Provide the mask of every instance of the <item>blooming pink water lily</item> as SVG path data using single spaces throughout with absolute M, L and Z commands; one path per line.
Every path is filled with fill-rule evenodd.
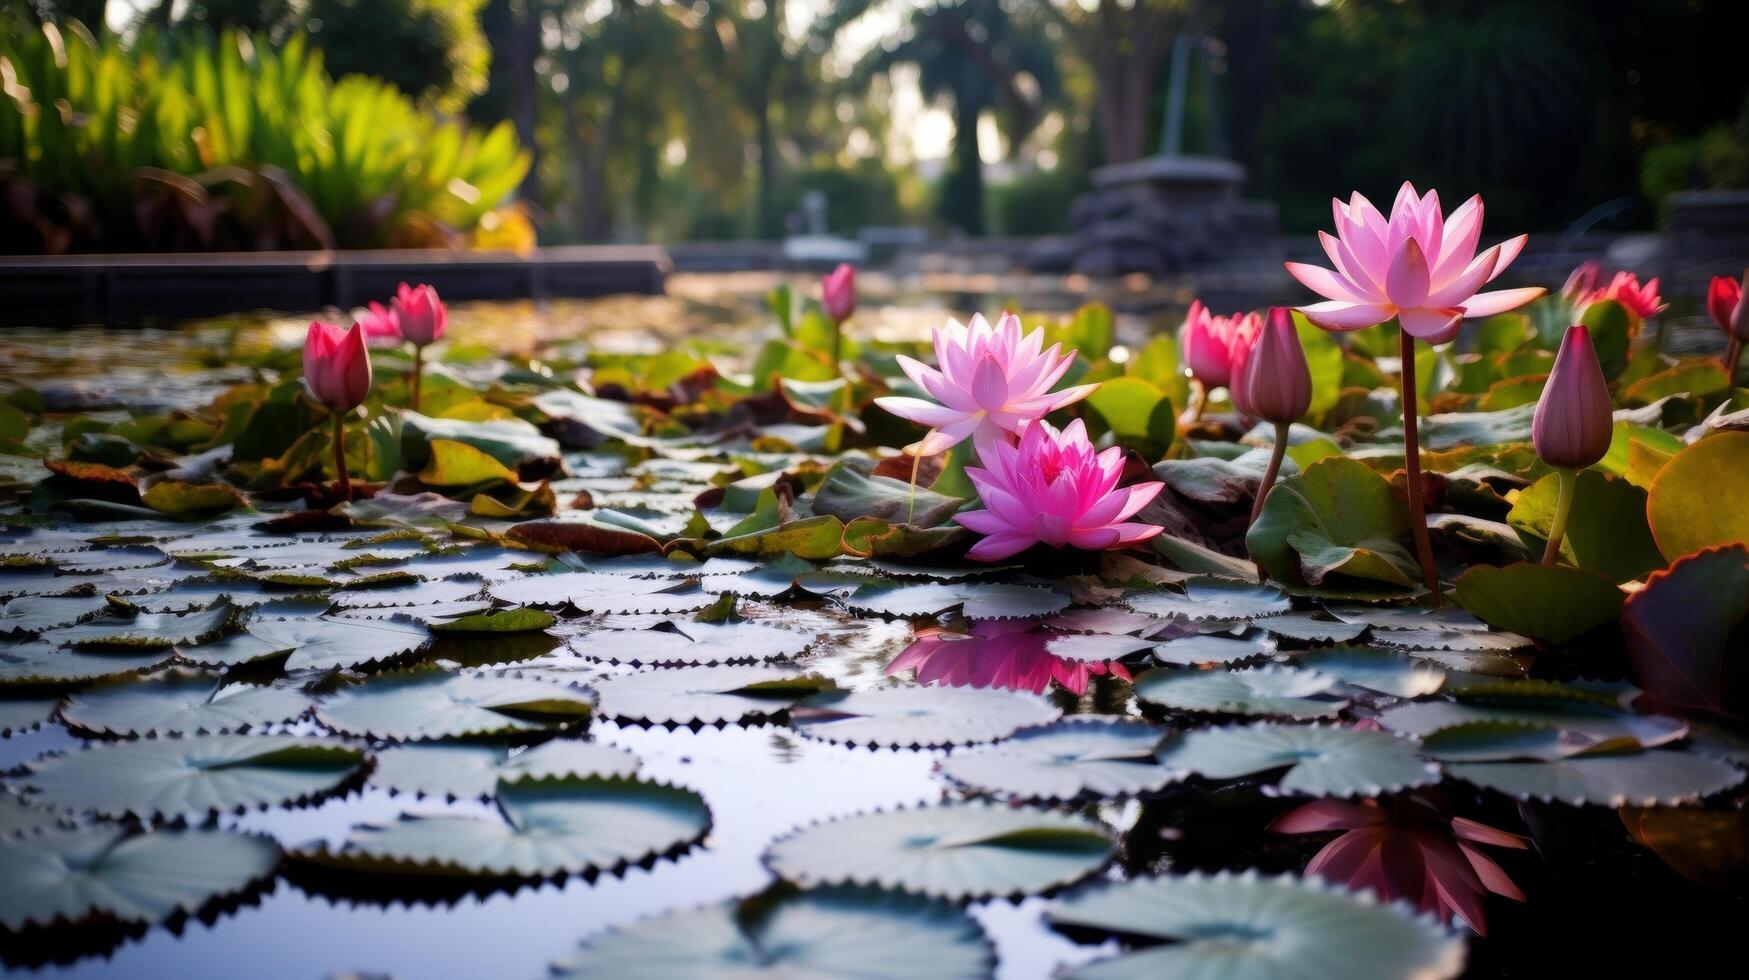
M 1185 363 L 1193 375 L 1208 388 L 1229 386 L 1231 379 L 1231 365 L 1240 362 L 1255 342 L 1262 329 L 1262 320 L 1255 312 L 1235 313 L 1229 316 L 1214 316 L 1198 299 L 1191 304 L 1180 334 L 1180 343 Z
M 364 401 L 371 387 L 372 373 L 364 328 L 356 323 L 345 329 L 319 321 L 312 321 L 307 332 L 303 355 L 305 383 L 311 394 L 324 405 L 338 413 L 350 412 Z
M 447 309 L 434 287 L 425 284 L 410 286 L 403 281 L 399 286 L 392 305 L 399 323 L 401 335 L 418 347 L 429 345 L 444 336 L 447 323 Z
M 1455 336 L 1464 317 L 1484 317 L 1511 310 L 1541 296 L 1546 291 L 1540 287 L 1478 292 L 1481 286 L 1496 278 L 1520 253 L 1528 237 L 1521 235 L 1476 254 L 1483 218 L 1483 202 L 1478 194 L 1445 217 L 1435 190 L 1420 197 L 1411 183 L 1402 184 L 1388 218 L 1358 192 L 1346 204 L 1333 200 L 1336 235 L 1320 232 L 1320 239 L 1334 269 L 1296 262 L 1285 263 L 1289 273 L 1328 301 L 1300 308 L 1309 318 L 1326 329 L 1341 331 L 1368 328 L 1396 317 L 1405 333 L 1431 343 L 1444 343 Z
M 1083 423 L 1077 418 L 1060 431 L 1040 419 L 1027 426 L 1018 445 L 1001 442 L 991 444 L 980 458 L 984 465 L 965 469 L 985 508 L 956 515 L 957 523 L 986 536 L 968 551 L 968 558 L 991 561 L 1009 557 L 1037 543 L 1097 550 L 1117 548 L 1159 535 L 1161 527 L 1125 522 L 1158 494 L 1163 484 L 1153 481 L 1119 489 L 1117 485 L 1123 465 L 1122 449 L 1116 446 L 1097 454 L 1088 439 Z
M 1642 319 L 1657 315 L 1667 308 L 1659 293 L 1659 279 L 1655 276 L 1642 284 L 1634 273 L 1626 271 L 1616 272 L 1607 286 L 1591 291 L 1579 304 L 1580 309 L 1593 302 L 1606 299 L 1616 301 Z
M 913 397 L 888 396 L 875 399 L 877 405 L 894 415 L 928 427 L 932 431 L 904 451 L 916 456 L 937 455 L 971 436 L 980 454 L 1043 416 L 1088 396 L 1098 385 L 1083 385 L 1056 392 L 1050 390 L 1067 372 L 1076 354 L 1060 352 L 1060 344 L 1043 350 L 1043 329 L 1022 335 L 1020 321 L 1012 314 L 1004 314 L 995 329 L 979 314 L 966 326 L 953 319 L 934 331 L 933 343 L 938 367 L 930 367 L 903 355 L 896 357 L 902 371 L 940 404 Z
M 828 316 L 836 322 L 841 323 L 852 315 L 856 307 L 855 268 L 847 263 L 841 263 L 829 274 L 821 279 L 822 306 Z
M 1084 694 L 1092 677 L 1109 674 L 1129 681 L 1130 672 L 1117 661 L 1086 661 L 1061 657 L 1049 652 L 1047 644 L 1061 634 L 1024 620 L 992 620 L 975 623 L 970 634 L 958 634 L 935 627 L 919 629 L 912 643 L 885 668 L 889 676 L 913 669 L 917 683 L 1022 690 L 1040 694 L 1053 682 L 1078 695 Z

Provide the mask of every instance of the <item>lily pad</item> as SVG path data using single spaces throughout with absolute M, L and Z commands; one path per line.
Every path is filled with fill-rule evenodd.
M 48 642 L 34 641 L 20 644 L 0 644 L 0 686 L 13 685 L 62 684 L 121 677 L 145 672 L 160 666 L 170 659 L 170 651 L 126 652 L 84 651 L 68 648 L 58 648 Z
M 1126 594 L 1121 601 L 1137 612 L 1159 617 L 1178 616 L 1193 620 L 1212 619 L 1254 619 L 1287 612 L 1291 609 L 1291 601 L 1280 591 L 1271 587 L 1246 584 L 1223 579 L 1207 578 L 1186 582 L 1182 594 L 1166 590 Z
M 1706 548 L 1749 543 L 1749 510 L 1721 503 L 1749 499 L 1749 432 L 1730 431 L 1711 434 L 1676 454 L 1659 472 L 1649 492 L 1647 514 L 1653 536 L 1665 559 L 1672 562 L 1681 557 Z
M 1637 579 L 1666 564 L 1647 524 L 1647 493 L 1627 480 L 1592 470 L 1581 471 L 1559 554 L 1575 566 L 1623 582 Z M 1506 519 L 1524 540 L 1540 556 L 1551 530 L 1559 492 L 1559 476 L 1551 473 L 1520 493 Z
M 258 620 L 250 624 L 247 631 L 206 646 L 178 650 L 180 658 L 209 666 L 230 666 L 286 654 L 286 670 L 325 670 L 378 664 L 414 653 L 429 644 L 432 634 L 419 624 L 394 619 L 368 620 L 323 617 L 314 619 Z
M 1346 683 L 1395 697 L 1414 698 L 1436 693 L 1444 684 L 1447 673 L 1436 664 L 1401 653 L 1355 647 L 1338 647 L 1332 649 L 1310 651 L 1296 656 L 1294 662 L 1299 665 L 1336 678 Z
M 1521 799 L 1536 799 L 1573 805 L 1632 806 L 1673 806 L 1687 804 L 1738 785 L 1745 777 L 1744 770 L 1705 754 L 1666 750 L 1575 756 L 1552 761 L 1509 761 L 1448 764 L 1447 771 L 1456 778 Z
M 215 678 L 192 674 L 174 674 L 138 682 L 103 687 L 72 695 L 60 709 L 61 718 L 72 728 L 107 735 L 140 736 L 239 732 L 300 717 L 313 706 L 310 698 L 294 690 L 245 684 L 223 685 Z
M 628 718 L 657 724 L 720 723 L 783 712 L 796 702 L 835 686 L 829 680 L 790 666 L 715 666 L 649 670 L 607 678 L 593 685 L 598 698 L 597 712 L 605 717 Z
M 1173 639 L 1157 644 L 1153 651 L 1154 658 L 1164 664 L 1183 666 L 1236 663 L 1265 655 L 1273 649 L 1273 645 L 1262 635 L 1249 638 L 1240 638 L 1207 634 L 1200 634 Z
M 1574 701 L 1506 703 L 1430 701 L 1396 706 L 1379 713 L 1379 723 L 1390 730 L 1424 738 L 1443 729 L 1481 722 L 1487 722 L 1546 728 L 1571 734 L 1574 745 L 1592 748 L 1649 748 L 1664 745 L 1682 738 L 1689 730 L 1686 723 L 1671 716 L 1634 713 L 1606 705 Z
M 1621 625 L 1627 638 L 1629 660 L 1649 698 L 1662 706 L 1688 714 L 1710 714 L 1739 721 L 1749 720 L 1749 689 L 1742 655 L 1749 623 L 1749 547 L 1737 545 L 1703 551 L 1676 561 L 1668 570 L 1650 576 L 1645 588 L 1627 600 Z
M 33 729 L 49 719 L 56 707 L 58 702 L 52 699 L 0 699 L 0 737 Z
M 1153 754 L 1165 731 L 1139 720 L 1107 716 L 1073 716 L 1049 725 L 1023 730 L 993 746 L 954 753 L 940 763 L 940 772 L 961 785 L 1011 799 L 1044 800 L 1122 797 L 1159 789 L 1176 779 L 1174 772 L 1156 762 Z
M 1094 663 L 1101 663 L 1124 658 L 1151 651 L 1155 646 L 1154 642 L 1131 634 L 1091 633 L 1077 633 L 1055 636 L 1046 641 L 1045 650 L 1052 655 L 1066 659 Z
M 499 781 L 495 793 L 499 818 L 443 814 L 405 815 L 392 824 L 357 826 L 337 851 L 324 844 L 291 854 L 297 860 L 374 875 L 386 874 L 455 877 L 538 879 L 623 866 L 688 847 L 708 831 L 712 817 L 702 798 L 690 790 L 617 776 Z
M 1327 797 L 1377 796 L 1431 783 L 1438 780 L 1438 767 L 1419 758 L 1415 741 L 1385 733 L 1337 727 L 1258 723 L 1250 725 L 1200 729 L 1173 735 L 1159 747 L 1159 763 L 1178 772 L 1193 772 L 1213 779 L 1229 779 L 1286 769 L 1275 786 L 1282 793 Z
M 115 826 L 45 831 L 19 840 L 0 837 L 0 875 L 8 884 L 0 893 L 0 925 L 10 932 L 102 919 L 134 923 L 154 923 L 197 911 L 213 900 L 242 891 L 271 876 L 280 863 L 280 848 L 269 838 L 210 829 L 167 829 L 139 832 Z
M 767 661 L 792 658 L 802 654 L 814 640 L 811 635 L 781 628 L 752 623 L 721 623 L 684 622 L 671 624 L 671 629 L 623 630 L 599 630 L 570 640 L 570 649 L 580 656 L 604 662 L 647 665 L 658 664 L 712 664 Z
M 700 590 L 693 582 L 662 579 L 635 579 L 624 576 L 589 572 L 574 572 L 548 575 L 539 575 L 492 585 L 489 594 L 506 603 L 543 608 L 554 608 L 570 605 L 584 612 L 613 613 L 656 613 L 690 611 L 704 608 L 717 600 L 715 595 Z
M 555 739 L 513 755 L 499 746 L 468 744 L 440 744 L 397 746 L 378 752 L 370 783 L 398 791 L 436 797 L 483 798 L 490 796 L 500 780 L 606 777 L 631 777 L 641 765 L 636 756 L 626 750 L 596 742 L 567 739 Z
M 1257 625 L 1279 637 L 1311 643 L 1344 643 L 1355 640 L 1368 628 L 1367 624 L 1321 619 L 1311 613 L 1286 613 L 1270 617 Z
M 860 587 L 841 601 L 853 612 L 911 618 L 933 616 L 957 608 L 969 619 L 999 619 L 1028 618 L 1058 612 L 1070 606 L 1069 596 L 1054 589 L 1038 586 L 960 581 L 951 583 L 934 583 L 891 586 L 869 585 Z
M 1329 579 L 1375 582 L 1397 587 L 1411 587 L 1417 578 L 1415 561 L 1401 542 L 1409 530 L 1406 508 L 1385 478 L 1359 460 L 1333 455 L 1308 466 L 1298 478 L 1281 483 L 1270 494 L 1261 514 L 1245 535 L 1248 552 L 1275 580 L 1321 586 Z
M 1520 562 L 1505 566 L 1474 565 L 1457 578 L 1453 596 L 1466 609 L 1497 628 L 1559 644 L 1567 642 L 1620 618 L 1625 596 L 1609 577 L 1585 569 L 1562 565 L 1545 565 Z
M 211 735 L 102 744 L 32 762 L 21 782 L 41 805 L 110 817 L 135 816 L 146 818 L 201 815 L 222 810 L 295 804 L 331 793 L 364 768 L 365 751 L 333 740 L 284 736 Z
M 1054 902 L 1045 915 L 1051 926 L 1154 940 L 1158 942 L 1069 971 L 1077 980 L 1136 980 L 1159 977 L 1230 978 L 1234 980 L 1398 980 L 1405 977 L 1438 980 L 1459 976 L 1465 966 L 1465 942 L 1430 917 L 1413 916 L 1402 906 L 1381 904 L 1367 892 L 1351 892 L 1316 878 L 1223 873 L 1130 879 L 1084 891 Z
M 1021 728 L 1054 722 L 1062 713 L 1047 700 L 1033 695 L 1000 690 L 958 687 L 908 688 L 888 687 L 861 691 L 824 692 L 803 701 L 792 709 L 792 724 L 805 735 L 820 739 L 868 746 L 919 747 L 971 744 L 1004 738 Z
M 1238 671 L 1159 668 L 1147 671 L 1136 679 L 1134 690 L 1140 699 L 1174 710 L 1247 715 L 1269 715 L 1300 718 L 1331 717 L 1347 704 L 1336 697 L 1337 679 L 1312 671 L 1271 666 Z
M 450 674 L 436 670 L 418 670 L 375 677 L 368 682 L 332 695 L 317 706 L 317 719 L 339 733 L 400 741 L 415 741 L 475 737 L 561 729 L 588 722 L 594 699 L 581 689 L 546 681 Z
M 107 600 L 100 596 L 55 597 L 51 596 L 24 596 L 9 600 L 0 606 L 0 635 L 24 636 L 73 625 L 101 614 L 109 607 Z
M 83 647 L 124 647 L 138 650 L 165 649 L 177 646 L 192 646 L 215 639 L 230 627 L 236 617 L 236 609 L 227 600 L 222 600 L 208 609 L 184 615 L 143 613 L 135 615 L 114 614 L 44 634 L 43 639 L 56 644 Z
M 973 800 L 885 812 L 864 813 L 815 824 L 774 841 L 765 852 L 765 863 L 780 876 L 804 887 L 845 884 L 887 888 L 951 900 L 1030 895 L 1069 885 L 1100 870 L 1116 852 L 1112 832 L 1098 823 L 1060 812 Z

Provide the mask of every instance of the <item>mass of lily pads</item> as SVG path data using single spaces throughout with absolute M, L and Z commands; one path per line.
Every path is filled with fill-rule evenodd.
M 281 884 L 357 902 L 440 901 L 648 871 L 657 884 L 754 818 L 638 748 L 641 733 L 779 731 L 877 785 L 884 759 L 924 759 L 933 789 L 875 806 L 770 797 L 757 806 L 763 886 L 707 897 L 676 886 L 662 911 L 579 930 L 559 975 L 990 976 L 1000 964 L 987 924 L 1005 905 L 1077 952 L 1057 964 L 1000 963 L 1006 975 L 1444 977 L 1460 975 L 1504 903 L 1533 903 L 1562 821 L 1613 814 L 1615 837 L 1690 878 L 1741 871 L 1741 807 L 1749 738 L 1749 392 L 1733 382 L 1749 318 L 1740 283 L 1720 277 L 1706 293 L 1723 357 L 1662 354 L 1660 283 L 1582 266 L 1560 290 L 1482 288 L 1509 268 L 1524 237 L 1480 250 L 1481 200 L 1451 210 L 1405 185 L 1387 214 L 1359 195 L 1335 204 L 1327 267 L 1289 263 L 1308 304 L 1218 315 L 1197 302 L 1181 322 L 1123 332 L 1103 305 L 1056 317 L 1009 310 L 944 322 L 926 341 L 882 340 L 845 267 L 811 290 L 775 290 L 763 343 L 740 352 L 702 338 L 650 354 L 603 353 L 582 338 L 511 353 L 445 336 L 468 318 L 421 285 L 243 361 L 250 379 L 170 412 L 80 410 L 12 380 L 0 406 L 0 730 L 10 741 L 66 733 L 0 776 L 0 949 L 8 965 L 79 961 L 197 918 L 214 928 Z M 326 809 L 367 793 L 389 794 L 399 813 L 315 840 L 250 822 L 252 813 Z M 1222 812 L 1217 849 L 1199 852 L 1208 817 L 1171 832 L 1148 814 Z

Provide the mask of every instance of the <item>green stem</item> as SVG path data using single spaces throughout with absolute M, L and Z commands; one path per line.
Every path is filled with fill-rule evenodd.
M 914 454 L 909 484 L 908 505 L 906 523 L 910 524 L 914 523 L 915 496 L 921 458 L 921 454 Z
M 410 408 L 415 412 L 419 412 L 421 388 L 423 346 L 415 344 L 415 349 L 411 379 L 410 400 Z
M 1541 562 L 1545 565 L 1552 565 L 1560 550 L 1576 493 L 1578 471 L 1573 469 L 1558 469 L 1558 498 L 1548 540 Z
M 344 441 L 344 412 L 334 412 L 334 458 L 337 474 L 338 493 L 343 502 L 351 500 L 351 485 L 346 465 Z
M 1400 331 L 1400 363 L 1401 399 L 1405 438 L 1405 465 L 1410 523 L 1425 586 L 1431 594 L 1433 607 L 1438 608 L 1442 601 L 1439 578 L 1434 563 L 1423 498 L 1419 452 L 1418 417 L 1418 390 L 1415 373 L 1415 338 L 1406 331 Z
M 1262 512 L 1265 502 L 1276 481 L 1287 447 L 1290 423 L 1277 423 L 1271 457 L 1261 481 L 1250 517 L 1250 524 L 1254 525 Z
M 828 317 L 832 325 L 831 348 L 832 367 L 835 376 L 841 374 L 841 349 L 842 323 L 835 317 Z
M 1729 342 L 1725 359 L 1727 374 L 1731 387 L 1735 388 L 1739 365 L 1744 344 L 1733 335 Z

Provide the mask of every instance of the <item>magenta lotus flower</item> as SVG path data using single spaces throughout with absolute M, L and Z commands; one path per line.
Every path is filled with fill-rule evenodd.
M 1387 901 L 1403 900 L 1448 922 L 1454 914 L 1481 935 L 1485 934 L 1484 896 L 1489 892 L 1521 903 L 1525 898 L 1499 865 L 1477 848 L 1478 844 L 1519 849 L 1529 846 L 1524 838 L 1465 818 L 1449 817 L 1432 794 L 1413 792 L 1392 799 L 1352 802 L 1330 799 L 1308 803 L 1276 819 L 1269 829 L 1280 833 L 1303 834 L 1340 831 L 1344 832 L 1320 850 L 1307 865 L 1305 874 L 1320 876 L 1354 890 L 1371 890 Z
M 1541 287 L 1478 292 L 1481 286 L 1497 277 L 1520 253 L 1528 236 L 1521 235 L 1476 254 L 1483 216 L 1482 199 L 1475 195 L 1445 218 L 1434 190 L 1421 197 L 1409 182 L 1401 186 L 1388 219 L 1362 195 L 1355 193 L 1348 204 L 1333 200 L 1336 236 L 1320 232 L 1320 239 L 1335 270 L 1297 262 L 1285 263 L 1290 274 L 1328 301 L 1300 308 L 1312 321 L 1329 330 L 1344 331 L 1366 328 L 1396 318 L 1406 334 L 1438 345 L 1455 337 L 1463 318 L 1490 316 L 1526 304 L 1546 292 Z
M 1200 300 L 1194 300 L 1191 305 L 1180 334 L 1180 344 L 1184 360 L 1191 373 L 1207 388 L 1224 387 L 1231 383 L 1231 365 L 1239 362 L 1255 342 L 1263 326 L 1261 318 L 1255 312 L 1235 313 L 1229 316 L 1213 316 Z
M 841 263 L 829 274 L 821 279 L 822 306 L 828 316 L 837 323 L 842 323 L 852 315 L 856 306 L 855 273 L 854 267 L 846 263 Z
M 885 668 L 889 677 L 913 669 L 918 683 L 1020 690 L 1041 694 L 1053 682 L 1077 695 L 1084 694 L 1092 677 L 1110 674 L 1128 681 L 1132 677 L 1122 663 L 1068 659 L 1048 652 L 1047 644 L 1061 634 L 1024 620 L 992 620 L 975 623 L 970 634 L 951 633 L 938 627 L 919 628 L 912 643 Z
M 1231 394 L 1234 405 L 1240 412 L 1283 426 L 1291 423 L 1308 411 L 1312 396 L 1312 382 L 1308 364 L 1290 313 L 1284 307 L 1273 307 L 1254 345 L 1236 355 L 1231 368 Z
M 980 315 L 975 315 L 968 326 L 951 319 L 933 333 L 937 367 L 932 368 L 902 354 L 896 358 L 906 375 L 940 403 L 899 396 L 878 397 L 875 403 L 895 416 L 929 427 L 930 433 L 904 450 L 915 456 L 935 455 L 971 436 L 981 456 L 995 443 L 1008 441 L 1009 434 L 1017 434 L 1031 422 L 1089 395 L 1098 385 L 1077 386 L 1054 393 L 1049 390 L 1065 375 L 1074 358 L 1074 352 L 1059 353 L 1059 344 L 1043 351 L 1043 330 L 1036 330 L 1022 337 L 1020 321 L 1012 314 L 1004 314 L 995 329 Z
M 1559 469 L 1583 469 L 1597 463 L 1607 452 L 1612 439 L 1613 416 L 1608 384 L 1586 327 L 1575 325 L 1566 330 L 1551 372 L 1536 408 L 1533 423 L 1533 441 L 1538 454 L 1549 466 Z
M 1117 485 L 1123 465 L 1122 449 L 1116 446 L 1097 454 L 1088 440 L 1083 423 L 1077 418 L 1060 431 L 1040 419 L 1027 426 L 1018 445 L 1001 442 L 991 444 L 981 459 L 983 466 L 965 468 L 986 509 L 955 515 L 957 523 L 986 536 L 968 551 L 968 557 L 988 561 L 1004 559 L 1039 543 L 1054 547 L 1071 546 L 1091 550 L 1114 549 L 1150 538 L 1162 532 L 1159 526 L 1125 522 L 1158 494 L 1164 484 L 1154 481 L 1120 489 Z
M 319 321 L 312 321 L 307 332 L 303 355 L 305 384 L 312 396 L 336 413 L 349 412 L 363 403 L 371 387 L 372 371 L 365 341 L 366 335 L 363 327 L 357 323 L 346 329 Z
M 418 347 L 426 346 L 443 337 L 447 324 L 447 309 L 434 287 L 424 284 L 413 287 L 404 282 L 398 286 L 392 305 L 398 319 L 401 335 Z
M 402 342 L 402 334 L 398 318 L 394 311 L 380 303 L 372 301 L 364 312 L 354 316 L 354 321 L 363 329 L 367 343 L 374 347 L 394 346 Z
M 1609 284 L 1586 295 L 1578 305 L 1581 309 L 1593 302 L 1606 299 L 1618 302 L 1642 320 L 1656 315 L 1667 308 L 1659 294 L 1659 279 L 1655 276 L 1642 285 L 1636 275 L 1631 272 L 1623 271 L 1616 273 Z

